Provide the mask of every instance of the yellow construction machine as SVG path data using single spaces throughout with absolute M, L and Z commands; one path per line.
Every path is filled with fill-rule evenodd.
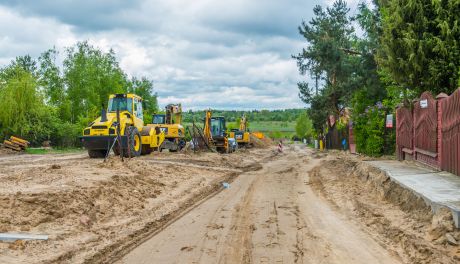
M 126 157 L 134 157 L 143 154 L 148 154 L 160 147 L 165 138 L 164 133 L 157 129 L 148 126 L 144 126 L 142 103 L 142 98 L 134 94 L 113 94 L 109 96 L 108 108 L 101 111 L 101 116 L 88 125 L 83 131 L 83 135 L 80 139 L 91 158 L 98 158 L 107 157 L 112 148 L 116 155 L 120 155 Z
M 226 122 L 224 117 L 212 117 L 212 112 L 207 109 L 206 114 L 204 121 L 204 125 L 203 134 L 206 141 L 209 146 L 215 147 L 218 152 L 225 153 L 229 153 L 234 151 L 233 147 L 229 144 L 229 140 L 228 136 L 226 132 Z
M 245 115 L 243 115 L 240 120 L 240 124 L 239 129 L 232 129 L 229 135 L 231 138 L 235 138 L 238 144 L 238 145 L 247 147 L 251 146 L 250 138 L 250 134 L 248 128 L 248 123 L 247 119 Z
M 185 129 L 182 125 L 182 111 L 181 104 L 168 104 L 165 108 L 165 114 L 154 114 L 152 118 L 152 124 L 146 125 L 153 128 L 159 128 L 165 135 L 165 139 L 160 147 L 160 151 L 167 148 L 171 152 L 175 152 L 182 149 L 186 144 L 184 137 L 185 137 Z

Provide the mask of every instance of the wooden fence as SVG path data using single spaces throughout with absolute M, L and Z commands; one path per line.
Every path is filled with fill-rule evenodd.
M 444 98 L 440 101 L 441 109 L 440 117 L 441 117 L 441 127 L 440 131 L 441 135 L 441 143 L 440 145 L 441 149 L 440 154 L 441 152 L 441 169 L 455 174 L 460 175 L 460 101 L 460 88 L 449 97 Z
M 428 92 L 423 93 L 419 99 L 415 101 L 410 107 L 402 106 L 396 109 L 396 133 L 397 155 L 399 160 L 407 160 L 412 159 L 434 167 L 460 175 L 460 88 L 450 96 L 444 94 L 440 94 L 435 98 Z
M 396 128 L 397 132 L 396 135 L 396 145 L 397 155 L 399 160 L 409 160 L 413 159 L 413 114 L 411 108 L 401 107 L 396 110 Z

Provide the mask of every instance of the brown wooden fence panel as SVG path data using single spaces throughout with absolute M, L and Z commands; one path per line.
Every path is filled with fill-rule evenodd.
M 460 104 L 460 89 L 458 89 L 450 96 L 440 101 L 441 105 L 442 117 L 442 130 L 442 150 L 441 169 L 447 171 L 451 172 L 455 174 L 460 175 Z
M 436 106 L 437 102 L 433 97 L 430 92 L 424 92 L 421 96 L 419 101 L 414 104 L 414 123 L 415 135 L 414 140 L 415 148 L 417 148 L 435 153 L 437 152 L 437 110 Z M 425 104 L 425 107 L 422 105 Z
M 437 157 L 437 135 L 437 102 L 430 92 L 424 92 L 421 96 L 419 101 L 414 104 L 414 110 L 413 114 L 414 118 L 414 142 L 415 158 L 420 161 L 436 167 L 438 166 Z
M 410 159 L 412 158 L 413 142 L 413 117 L 412 110 L 406 107 L 401 107 L 396 110 L 396 132 L 397 154 L 399 160 Z

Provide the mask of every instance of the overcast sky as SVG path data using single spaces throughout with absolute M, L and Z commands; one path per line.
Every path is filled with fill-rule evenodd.
M 298 98 L 297 82 L 307 77 L 299 76 L 295 62 L 290 55 L 300 52 L 304 43 L 297 29 L 302 20 L 310 21 L 314 4 L 330 4 L 331 0 L 230 0 L 226 1 L 210 0 L 118 0 L 114 1 L 102 0 L 58 1 L 46 0 L 36 1 L 19 0 L 15 1 L 1 0 L 0 5 L 0 67 L 7 65 L 15 56 L 28 54 L 37 58 L 40 53 L 54 46 L 61 52 L 78 41 L 88 40 L 93 45 L 106 51 L 113 47 L 118 58 L 121 68 L 131 76 L 144 76 L 154 81 L 155 90 L 158 94 L 160 106 L 174 102 L 181 102 L 185 109 L 277 109 L 306 107 Z M 350 9 L 354 9 L 357 1 L 350 0 Z

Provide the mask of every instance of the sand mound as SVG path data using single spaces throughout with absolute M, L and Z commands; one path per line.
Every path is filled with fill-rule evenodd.
M 251 143 L 256 147 L 261 148 L 267 148 L 273 145 L 273 141 L 270 139 L 265 137 L 265 138 L 260 139 L 252 135 L 251 134 L 250 139 Z

